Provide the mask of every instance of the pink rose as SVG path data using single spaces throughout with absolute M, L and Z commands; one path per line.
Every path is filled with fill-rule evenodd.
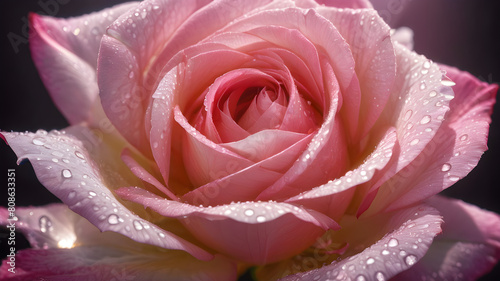
M 48 91 L 71 125 L 63 131 L 1 134 L 20 159 L 29 158 L 41 183 L 65 203 L 44 207 L 15 209 L 19 229 L 25 233 L 35 249 L 22 250 L 15 256 L 15 275 L 10 272 L 9 256 L 2 264 L 0 276 L 6 280 L 56 279 L 114 280 L 235 280 L 252 267 L 258 280 L 419 280 L 423 278 L 474 279 L 489 271 L 500 258 L 500 216 L 459 201 L 434 196 L 469 173 L 484 152 L 497 86 L 484 83 L 465 72 L 435 63 L 411 51 L 411 36 L 403 30 L 391 35 L 391 30 L 368 1 L 340 1 L 284 0 L 149 1 L 128 3 L 77 18 L 60 19 L 32 14 L 30 18 L 32 55 Z M 1 209 L 0 224 L 9 225 L 13 217 L 12 209 Z

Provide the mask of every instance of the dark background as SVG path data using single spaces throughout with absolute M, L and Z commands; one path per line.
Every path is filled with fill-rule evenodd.
M 500 9 L 498 1 L 477 0 L 393 0 L 385 4 L 377 6 L 392 27 L 405 26 L 411 27 L 415 34 L 415 50 L 433 60 L 466 70 L 488 83 L 500 83 Z M 26 40 L 27 24 L 27 13 L 31 11 L 63 17 L 75 16 L 98 10 L 125 1 L 113 0 L 102 1 L 94 0 L 79 1 L 75 0 L 3 0 L 0 9 L 0 131 L 28 131 L 60 129 L 69 125 L 54 106 L 39 77 L 32 61 L 27 43 L 20 43 L 16 48 L 9 42 L 8 33 L 15 34 Z M 500 106 L 496 104 L 488 143 L 489 149 L 483 156 L 478 166 L 466 177 L 444 192 L 449 196 L 455 197 L 487 209 L 500 213 L 499 191 L 500 185 L 499 169 L 500 163 Z M 39 184 L 29 163 L 25 161 L 21 166 L 16 166 L 16 157 L 4 142 L 0 142 L 0 190 L 6 189 L 6 169 L 16 168 L 16 206 L 42 205 L 59 200 Z M 500 266 L 497 266 L 491 273 L 479 280 L 500 280 Z M 1 256 L 5 256 L 6 231 L 0 232 Z M 7 206 L 6 191 L 0 193 L 0 205 Z M 23 243 L 21 235 L 16 235 L 16 244 L 18 251 Z M 57 2 L 57 6 L 48 4 Z

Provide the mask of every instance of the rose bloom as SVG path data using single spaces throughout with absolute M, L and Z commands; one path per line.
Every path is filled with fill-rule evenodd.
M 30 14 L 30 46 L 35 64 L 56 105 L 72 125 L 64 130 L 32 133 L 4 132 L 0 133 L 20 159 L 29 159 L 41 183 L 65 203 L 41 207 L 15 208 L 16 228 L 25 234 L 32 247 L 3 260 L 0 277 L 5 280 L 235 280 L 250 269 L 255 280 L 473 280 L 488 272 L 500 258 L 500 216 L 463 202 L 435 195 L 467 175 L 477 164 L 486 147 L 490 116 L 498 87 L 480 81 L 466 72 L 433 62 L 412 51 L 411 31 L 404 29 L 392 31 L 368 1 L 256 0 L 192 1 L 188 0 L 148 1 L 121 4 L 92 14 L 66 19 Z M 12 209 L 0 209 L 0 223 L 8 226 L 13 220 Z

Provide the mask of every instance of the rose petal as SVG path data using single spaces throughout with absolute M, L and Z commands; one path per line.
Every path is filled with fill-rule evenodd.
M 123 188 L 117 191 L 122 198 L 136 202 L 150 208 L 164 216 L 178 218 L 203 243 L 220 252 L 241 261 L 256 264 L 270 263 L 297 254 L 306 248 L 328 229 L 337 229 L 337 224 L 329 218 L 317 212 L 303 209 L 286 203 L 268 202 L 258 202 L 236 203 L 208 208 L 198 207 L 164 199 L 139 188 Z M 292 230 L 295 235 L 289 235 Z
M 128 12 L 115 21 L 103 38 L 98 61 L 98 71 L 100 95 L 104 109 L 108 117 L 125 138 L 144 153 L 148 151 L 145 147 L 147 142 L 142 128 L 149 128 L 143 122 L 150 95 L 154 92 L 160 80 L 173 66 L 165 68 L 168 62 L 179 51 L 201 40 L 236 18 L 271 1 L 267 0 L 240 3 L 227 0 L 214 2 L 189 0 L 183 1 L 167 1 L 158 2 L 152 1 L 141 2 L 137 8 Z
M 483 210 L 458 200 L 449 199 L 436 195 L 427 202 L 440 211 L 444 218 L 443 233 L 437 237 L 424 257 L 410 269 L 396 276 L 393 280 L 421 280 L 432 276 L 432 280 L 475 280 L 491 270 L 500 258 L 500 218 L 497 214 Z
M 314 188 L 301 194 L 286 200 L 285 202 L 293 203 L 302 205 L 328 215 L 330 218 L 339 219 L 344 213 L 349 204 L 351 204 L 351 199 L 355 191 L 354 187 L 370 181 L 376 180 L 375 173 L 383 169 L 389 162 L 392 156 L 397 137 L 394 127 L 386 132 L 375 149 L 366 159 L 363 163 L 343 176 L 336 180 L 332 180 L 325 184 Z
M 380 207 L 384 204 L 391 204 L 400 193 L 393 190 L 401 185 L 389 185 L 392 187 L 384 187 L 382 192 L 388 196 L 384 198 L 377 193 L 381 183 L 387 184 L 396 173 L 404 173 L 404 178 L 409 179 L 412 174 L 417 177 L 418 173 L 413 173 L 412 162 L 417 163 L 425 158 L 436 160 L 431 157 L 423 156 L 426 147 L 431 147 L 433 156 L 443 155 L 434 151 L 436 145 L 434 139 L 443 124 L 444 117 L 449 108 L 449 104 L 455 95 L 445 79 L 442 83 L 443 78 L 440 70 L 436 64 L 422 56 L 418 55 L 395 42 L 395 47 L 398 67 L 396 81 L 391 91 L 392 95 L 379 121 L 375 126 L 373 130 L 379 130 L 392 123 L 397 129 L 399 149 L 399 154 L 392 156 L 399 160 L 393 162 L 389 172 L 384 174 L 377 184 L 372 186 L 365 194 L 365 198 L 358 211 L 359 215 L 366 211 L 376 196 L 380 198 L 376 204 Z M 375 207 L 370 207 L 374 209 L 368 213 L 375 214 Z
M 108 136 L 96 131 L 97 135 L 85 127 L 70 127 L 64 132 L 53 131 L 49 133 L 42 131 L 35 133 L 1 133 L 21 160 L 26 158 L 30 160 L 40 182 L 74 211 L 87 219 L 102 231 L 112 231 L 120 233 L 136 241 L 170 249 L 176 249 L 185 250 L 197 258 L 206 260 L 211 259 L 212 255 L 187 241 L 140 218 L 137 214 L 149 217 L 142 209 L 135 209 L 132 213 L 133 206 L 125 206 L 115 198 L 111 190 L 118 187 L 130 185 L 141 185 L 140 181 L 131 173 L 127 171 L 127 167 L 119 161 L 119 155 L 125 145 L 123 140 L 112 139 Z M 140 228 L 134 227 L 141 223 L 147 225 Z
M 335 76 L 339 83 L 341 92 L 349 93 L 353 95 L 359 94 L 359 85 L 354 70 L 355 63 L 348 45 L 333 24 L 313 10 L 305 10 L 294 8 L 289 9 L 271 10 L 259 12 L 237 20 L 232 24 L 221 30 L 221 32 L 248 32 L 256 28 L 270 26 L 277 26 L 289 29 L 296 29 L 306 38 L 311 42 L 325 50 L 326 56 L 319 59 L 326 59 L 331 63 Z M 299 53 L 308 53 L 304 50 Z M 287 47 L 297 49 L 291 46 Z
M 429 206 L 422 205 L 386 214 L 381 214 L 366 220 L 357 220 L 353 218 L 342 223 L 342 230 L 332 233 L 332 241 L 345 241 L 350 245 L 347 251 L 339 260 L 320 268 L 279 279 L 284 281 L 297 280 L 312 280 L 323 281 L 335 279 L 336 280 L 387 280 L 417 263 L 426 253 L 434 238 L 441 230 L 440 225 L 442 220 L 437 211 Z M 303 263 L 299 268 L 307 266 Z
M 95 70 L 97 63 L 97 58 L 101 39 L 106 28 L 119 16 L 138 4 L 134 2 L 119 5 L 91 14 L 69 19 L 61 19 L 45 16 L 30 14 L 30 47 L 33 59 L 42 79 L 54 102 L 71 124 L 75 124 L 89 119 L 94 103 L 98 96 Z
M 219 173 L 220 178 L 204 185 L 184 195 L 181 199 L 195 205 L 205 205 L 203 206 L 226 204 L 236 201 L 245 201 L 254 200 L 258 194 L 277 180 L 296 160 L 305 149 L 312 138 L 311 134 L 298 141 L 284 150 L 244 169 L 238 170 L 234 162 L 226 163 L 226 170 Z
M 413 30 L 407 27 L 401 27 L 394 30 L 393 29 L 392 40 L 404 46 L 410 50 L 413 50 L 414 41 L 413 39 L 414 35 Z
M 338 118 L 335 118 L 339 100 L 335 97 L 338 93 L 338 83 L 334 80 L 334 76 L 330 76 L 332 79 L 330 87 L 327 91 L 329 93 L 330 105 L 327 114 L 324 118 L 324 122 L 319 130 L 313 137 L 307 148 L 288 171 L 275 183 L 263 191 L 257 198 L 259 200 L 271 200 L 286 199 L 299 194 L 314 187 L 325 183 L 329 180 L 337 178 L 345 169 L 349 164 L 348 162 L 345 136 L 341 122 Z M 321 170 L 316 167 L 323 167 Z
M 352 136 L 353 143 L 357 143 L 366 136 L 381 114 L 390 96 L 390 91 L 395 79 L 396 69 L 396 60 L 393 46 L 390 35 L 390 28 L 378 15 L 376 11 L 372 10 L 359 10 L 355 11 L 347 10 L 340 10 L 323 7 L 317 9 L 318 13 L 325 17 L 332 22 L 349 45 L 356 63 L 355 70 L 360 83 L 361 91 L 359 117 L 353 118 L 353 112 L 351 107 L 347 107 L 340 111 L 344 120 L 347 124 L 358 121 L 360 123 L 354 125 L 356 135 Z M 355 103 L 348 101 L 352 98 L 350 92 L 343 92 L 343 96 L 346 104 Z M 346 125 L 346 128 L 353 128 L 353 126 Z
M 366 8 L 373 8 L 370 2 L 371 1 L 365 0 L 295 0 L 296 4 L 301 7 L 304 8 L 313 8 L 318 6 L 319 5 L 324 5 L 337 8 L 363 9 Z
M 234 201 L 253 200 L 263 189 L 268 187 L 282 176 L 282 172 L 276 172 L 277 169 L 286 168 L 293 164 L 297 156 L 303 152 L 305 147 L 311 139 L 311 135 L 304 137 L 293 145 L 273 156 L 256 163 L 226 148 L 222 145 L 214 143 L 203 136 L 192 127 L 182 115 L 177 106 L 174 111 L 176 120 L 187 132 L 186 139 L 183 143 L 183 157 L 187 173 L 193 184 L 198 187 L 181 198 L 193 204 L 211 205 L 228 203 Z M 249 143 L 250 139 L 245 141 Z
M 9 264 L 4 259 L 0 272 L 0 279 L 5 280 L 36 280 L 40 279 L 61 280 L 133 280 L 137 278 L 149 280 L 164 280 L 165 276 L 177 280 L 201 280 L 198 278 L 207 278 L 211 280 L 234 280 L 236 276 L 236 267 L 224 258 L 218 257 L 209 262 L 200 261 L 181 251 L 167 251 L 163 249 L 138 243 L 117 233 L 111 232 L 102 233 L 85 219 L 72 212 L 64 204 L 54 204 L 45 207 L 27 208 L 16 208 L 16 214 L 18 218 L 16 225 L 26 236 L 35 249 L 22 250 L 16 253 L 15 274 L 8 272 Z M 1 209 L 0 224 L 7 224 L 3 215 L 6 209 Z
M 456 80 L 458 84 L 454 87 L 455 93 L 455 99 L 450 102 L 450 110 L 444 118 L 444 122 L 432 140 L 412 163 L 400 172 L 381 187 L 370 210 L 371 213 L 379 211 L 384 208 L 391 210 L 403 207 L 428 198 L 448 187 L 469 173 L 477 164 L 483 152 L 487 149 L 486 145 L 492 108 L 495 101 L 495 97 L 498 86 L 481 82 L 468 73 L 447 67 L 448 75 Z

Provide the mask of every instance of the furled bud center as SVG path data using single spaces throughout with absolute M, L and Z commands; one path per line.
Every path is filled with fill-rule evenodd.
M 190 121 L 196 129 L 216 143 L 222 143 L 238 141 L 263 130 L 285 130 L 300 133 L 310 133 L 318 128 L 321 121 L 321 116 L 314 107 L 299 94 L 295 85 L 285 85 L 280 78 L 280 73 L 266 72 L 255 69 L 237 69 L 217 78 L 214 82 L 203 94 L 203 105 Z M 201 105 L 201 99 L 197 102 Z

